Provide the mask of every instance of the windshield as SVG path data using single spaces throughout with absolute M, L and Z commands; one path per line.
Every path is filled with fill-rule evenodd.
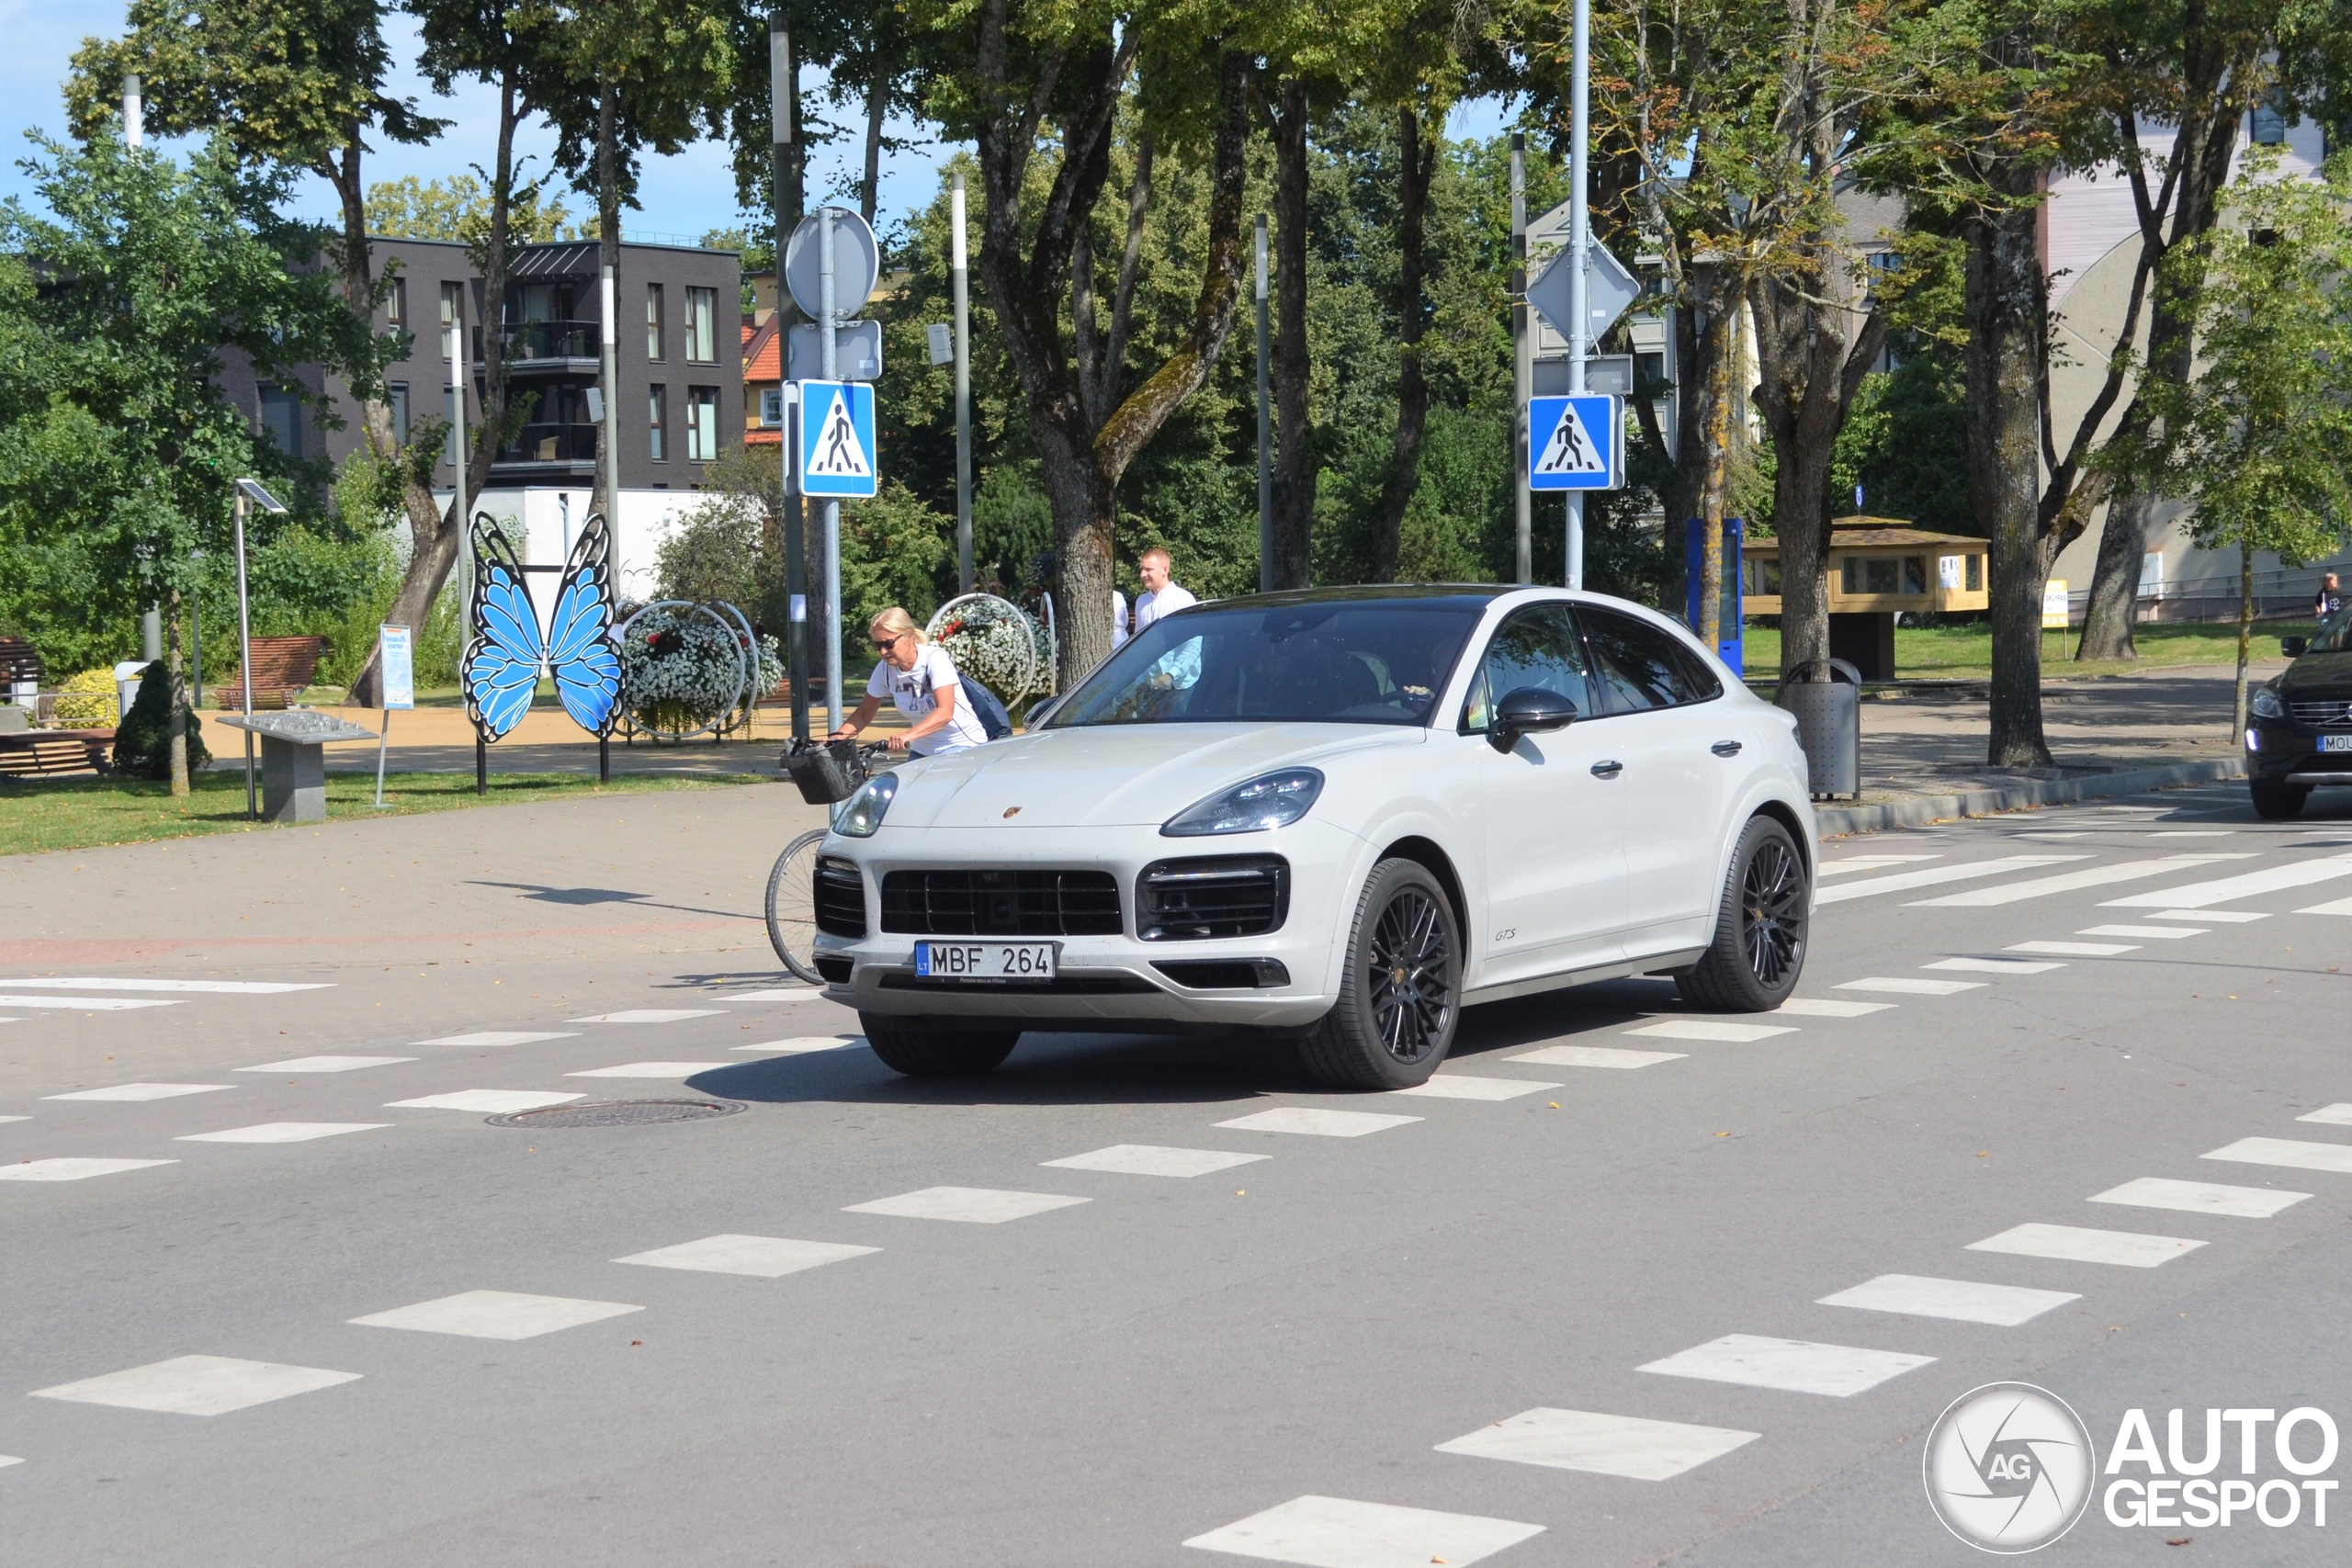
M 1426 722 L 1435 697 L 1485 607 L 1475 600 L 1293 603 L 1193 609 L 1152 625 L 1093 673 L 1046 724 L 1047 728 L 1136 723 L 1300 722 L 1419 725 Z
M 2306 652 L 2341 652 L 2352 650 L 2352 605 L 2347 605 L 2323 625 L 2310 640 Z

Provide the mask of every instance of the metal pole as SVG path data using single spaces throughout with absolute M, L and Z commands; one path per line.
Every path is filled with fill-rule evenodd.
M 373 806 L 377 808 L 384 808 L 383 795 L 390 709 L 387 706 L 384 710 L 379 742 L 379 764 L 376 792 Z
M 453 507 L 460 549 L 461 565 L 469 556 L 470 527 L 468 514 L 466 424 L 466 376 L 461 356 L 464 345 L 463 323 L 464 296 L 461 288 L 449 329 L 453 423 L 455 447 Z M 468 630 L 471 628 L 473 611 L 473 574 L 469 569 L 464 575 L 462 590 Z
M 1254 289 L 1256 346 L 1259 542 L 1261 557 L 1258 586 L 1262 593 L 1273 591 L 1273 547 L 1271 403 L 1269 335 L 1268 219 L 1263 212 L 1257 217 L 1254 229 L 1255 263 Z
M 126 147 L 136 152 L 143 144 L 143 101 L 141 77 L 136 73 L 127 73 L 123 81 L 121 111 Z M 141 615 L 141 658 L 150 665 L 163 657 L 163 641 L 159 603 L 152 603 L 143 609 Z
M 1586 363 L 1589 328 L 1587 292 L 1589 240 L 1588 202 L 1589 68 L 1589 0 L 1573 0 L 1572 117 L 1570 188 L 1571 218 L 1569 374 L 1571 394 L 1586 390 Z M 1584 494 L 1571 490 L 1566 496 L 1566 526 L 1565 543 L 1565 583 L 1570 589 L 1583 588 Z M 1618 433 L 1609 432 L 1604 438 L 1616 442 Z
M 205 553 L 199 549 L 191 551 L 191 559 L 198 565 L 198 583 L 190 594 L 192 675 L 192 705 L 198 710 L 203 706 L 203 667 L 202 663 L 200 603 L 202 583 L 201 577 L 201 564 L 205 558 Z
M 243 716 L 249 720 L 253 712 L 253 687 L 251 675 L 248 590 L 245 546 L 245 522 L 249 502 L 241 488 L 232 502 L 238 594 Z M 245 774 L 249 820 L 257 820 L 253 731 L 243 729 Z
M 823 506 L 825 586 L 824 626 L 827 642 L 826 650 L 828 735 L 840 728 L 842 722 L 841 683 L 842 680 L 841 617 L 840 502 L 829 497 Z M 836 330 L 839 318 L 833 245 L 832 209 L 829 204 L 819 209 L 819 237 L 820 255 L 820 378 L 830 383 L 836 376 Z
M 608 553 L 616 594 L 623 578 L 624 561 L 619 521 L 620 497 L 617 438 L 619 424 L 619 389 L 617 374 L 616 277 L 614 265 L 605 264 L 601 276 L 602 333 L 600 377 L 604 389 L 603 479 L 606 502 L 605 523 Z
M 1516 581 L 1523 584 L 1532 582 L 1532 496 L 1529 483 L 1528 409 L 1532 377 L 1527 306 L 1525 300 L 1527 251 L 1524 149 L 1524 132 L 1511 132 L 1510 172 L 1511 261 L 1510 281 L 1513 353 L 1514 482 Z
M 794 149 L 793 109 L 797 90 L 786 12 L 781 5 L 769 15 L 769 43 L 772 86 L 772 153 L 775 211 L 775 247 L 776 272 L 775 304 L 779 338 L 785 337 L 790 325 L 783 265 L 790 235 L 800 216 L 791 203 L 790 170 Z M 779 438 L 786 557 L 791 728 L 795 741 L 809 739 L 808 688 L 810 683 L 807 628 L 803 502 L 792 486 L 794 421 L 786 416 Z M 778 343 L 780 393 L 784 390 L 787 343 Z
M 966 185 L 961 172 L 954 175 L 951 196 L 952 218 L 952 276 L 954 343 L 954 390 L 956 416 L 956 488 L 957 552 L 959 592 L 974 592 L 975 571 L 971 486 L 972 464 L 970 419 L 968 288 Z

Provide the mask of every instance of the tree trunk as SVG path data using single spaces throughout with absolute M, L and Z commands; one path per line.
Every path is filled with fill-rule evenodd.
M 1967 445 L 1971 509 L 1989 544 L 1989 594 L 1992 633 L 1989 764 L 2008 767 L 2048 766 L 2052 759 L 2043 737 L 2041 695 L 2041 599 L 2054 549 L 2041 527 L 2040 393 L 2045 348 L 2045 288 L 2035 242 L 2037 209 L 2023 202 L 2037 183 L 2030 172 L 2004 171 L 2008 188 L 1994 191 L 2007 206 L 1967 221 L 1964 313 L 1970 331 L 1965 355 Z
M 1699 621 L 1693 631 L 1709 650 L 1719 647 L 1722 574 L 1722 533 L 1734 415 L 1732 408 L 1734 372 L 1737 356 L 1739 298 L 1719 268 L 1711 268 L 1703 285 L 1706 310 L 1713 326 L 1703 372 L 1702 400 L 1704 421 L 1699 503 L 1702 540 L 1700 555 Z
M 187 727 L 189 718 L 183 672 L 179 618 L 183 608 L 181 592 L 175 587 L 170 591 L 167 613 L 167 649 L 169 685 L 169 773 L 171 796 L 183 799 L 190 795 L 189 764 Z M 2244 683 L 2241 676 L 2241 707 Z
M 2076 654 L 2077 660 L 2135 660 L 2134 627 L 2140 577 L 2145 553 L 2146 527 L 2154 509 L 2154 498 L 2135 482 L 2112 498 L 2101 534 L 2090 594 Z
M 1308 97 L 1305 82 L 1294 77 L 1283 83 L 1280 112 L 1275 116 L 1276 222 L 1275 270 L 1277 326 L 1271 357 L 1278 441 L 1272 487 L 1273 586 L 1278 590 L 1309 587 L 1312 578 L 1312 534 L 1317 486 L 1309 403 L 1311 369 L 1306 319 L 1307 292 Z
M 1398 113 L 1400 155 L 1398 248 L 1399 265 L 1397 311 L 1400 326 L 1400 363 L 1397 390 L 1398 408 L 1394 445 L 1374 520 L 1370 576 L 1377 582 L 1395 581 L 1399 569 L 1403 520 L 1419 484 L 1419 465 L 1426 436 L 1429 389 L 1420 350 L 1426 322 L 1424 230 L 1427 201 L 1441 139 L 1434 132 L 1424 141 L 1415 110 L 1408 105 Z
M 880 161 L 893 77 L 893 61 L 887 46 L 877 39 L 872 64 L 874 77 L 868 87 L 864 149 L 863 177 L 860 187 L 860 212 L 870 227 L 874 223 L 877 209 Z
M 1006 353 L 1022 382 L 1055 524 L 1062 596 L 1059 677 L 1066 690 L 1110 652 L 1111 525 L 1118 481 L 1136 455 L 1206 379 L 1230 330 L 1244 269 L 1242 220 L 1250 55 L 1235 49 L 1221 52 L 1204 260 L 1192 320 L 1160 367 L 1098 424 L 1088 417 L 1076 367 L 1064 345 L 1061 318 L 1079 224 L 1088 220 L 1109 178 L 1109 138 L 1140 35 L 1133 28 L 1046 57 L 1032 83 L 1014 84 L 1008 0 L 981 0 L 976 55 L 983 111 L 974 130 L 984 195 L 980 273 Z M 1047 103 L 1057 86 L 1069 109 L 1057 135 L 1060 162 L 1041 206 L 1026 175 Z

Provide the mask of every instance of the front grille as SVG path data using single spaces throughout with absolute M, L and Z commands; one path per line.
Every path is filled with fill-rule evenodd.
M 2306 726 L 2324 728 L 2352 724 L 2352 699 L 2313 699 L 2290 702 L 2289 712 L 2296 721 Z
M 1069 870 L 940 870 L 886 872 L 882 890 L 882 928 L 886 932 L 937 936 L 995 936 L 1009 937 L 1117 935 L 1123 931 L 1118 886 L 1109 872 Z
M 1148 866 L 1138 879 L 1138 934 L 1147 941 L 1207 940 L 1263 934 L 1279 929 L 1286 918 L 1289 891 L 1288 863 L 1277 855 L 1192 858 L 1159 862 Z
M 813 899 L 816 925 L 825 934 L 863 939 L 868 931 L 862 875 L 856 863 L 839 857 L 820 857 L 813 874 Z

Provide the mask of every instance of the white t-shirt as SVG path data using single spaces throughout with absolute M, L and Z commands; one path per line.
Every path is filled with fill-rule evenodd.
M 914 739 L 908 748 L 915 756 L 928 756 L 985 744 L 988 737 L 973 706 L 962 698 L 959 677 L 949 653 L 934 644 L 924 644 L 913 669 L 900 671 L 886 660 L 877 663 L 868 684 L 868 695 L 877 698 L 888 696 L 900 713 L 916 721 L 932 713 L 938 705 L 934 693 L 941 687 L 959 687 L 953 716 L 947 727 Z
M 1137 636 L 1157 620 L 1198 603 L 1194 595 L 1171 581 L 1156 592 L 1139 596 L 1136 604 L 1134 631 Z
M 1114 651 L 1123 646 L 1130 636 L 1126 602 L 1123 593 L 1114 589 L 1112 593 L 1113 623 L 1112 635 Z

